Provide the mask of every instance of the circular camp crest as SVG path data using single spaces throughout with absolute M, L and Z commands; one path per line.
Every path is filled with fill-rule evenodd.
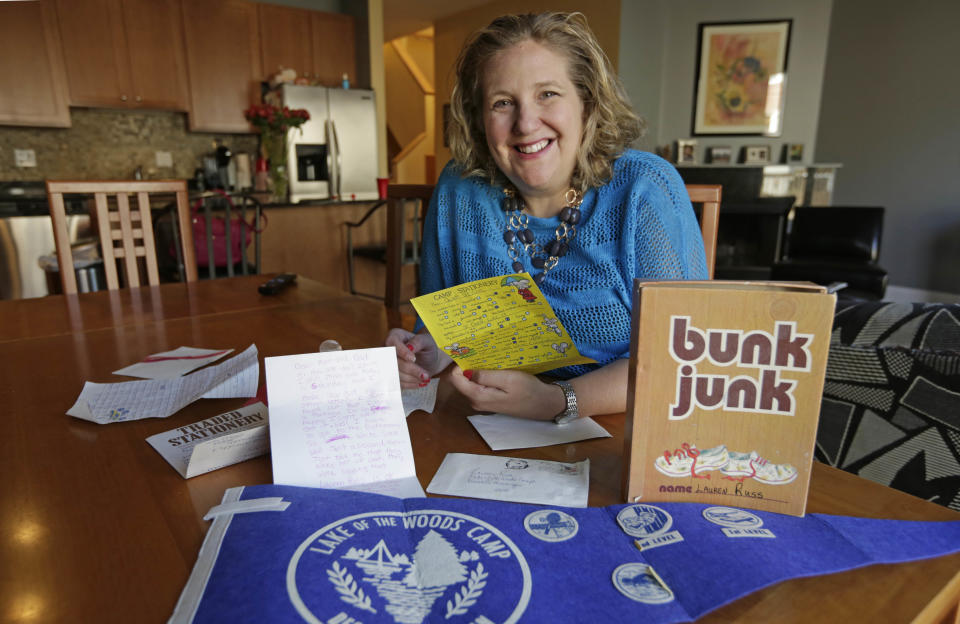
M 341 614 L 358 621 L 415 624 L 436 619 L 467 624 L 477 619 L 508 623 L 517 622 L 527 608 L 532 588 L 530 569 L 522 553 L 506 534 L 483 520 L 461 513 L 443 510 L 418 510 L 407 512 L 371 512 L 350 516 L 324 526 L 305 539 L 293 554 L 287 568 L 287 592 L 293 606 L 306 621 L 317 624 L 325 623 Z

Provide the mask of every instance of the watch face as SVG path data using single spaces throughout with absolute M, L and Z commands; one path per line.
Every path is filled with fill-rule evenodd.
M 554 418 L 554 422 L 559 425 L 563 425 L 573 421 L 577 418 L 578 414 L 569 412 L 565 410 L 564 412 L 558 415 Z

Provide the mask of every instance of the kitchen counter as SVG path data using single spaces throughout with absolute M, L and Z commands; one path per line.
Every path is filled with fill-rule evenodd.
M 306 200 L 299 203 L 262 203 L 262 209 L 268 223 L 262 235 L 262 272 L 294 272 L 338 289 L 349 290 L 349 283 L 346 252 L 346 222 L 358 222 L 376 201 Z M 46 278 L 37 264 L 38 256 L 52 253 L 54 249 L 45 182 L 0 182 L 0 242 L 8 239 L 12 244 L 0 249 L 0 253 L 9 258 L 7 274 L 0 274 L 0 298 L 38 297 L 46 294 Z M 357 290 L 366 293 L 383 293 L 385 268 L 382 264 L 367 260 L 357 262 L 356 275 Z M 381 210 L 354 233 L 354 245 L 381 244 L 386 240 L 386 210 Z M 87 210 L 82 196 L 65 196 L 68 215 L 87 215 Z M 269 202 L 270 195 L 262 192 L 253 196 Z M 165 208 L 165 202 L 155 201 L 154 208 Z
M 267 218 L 267 225 L 262 235 L 262 269 L 263 273 L 282 272 L 294 272 L 332 287 L 349 290 L 346 238 L 346 222 L 358 222 L 376 201 L 322 201 L 296 204 L 266 204 L 263 211 Z M 367 260 L 357 263 L 356 273 L 357 291 L 383 294 L 385 279 L 385 266 L 381 263 Z M 354 245 L 383 244 L 386 240 L 386 209 L 374 213 L 368 221 L 353 233 Z
M 45 182 L 39 181 L 32 182 L 0 182 L 0 217 L 27 216 L 49 216 L 49 209 L 47 198 Z M 66 214 L 87 214 L 82 197 L 75 195 L 64 195 Z

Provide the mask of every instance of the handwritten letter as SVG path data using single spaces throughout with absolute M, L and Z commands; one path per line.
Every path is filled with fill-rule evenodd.
M 267 387 L 271 418 L 270 432 L 274 483 L 313 487 L 363 489 L 362 484 L 416 478 L 412 450 L 401 401 L 395 349 L 379 348 L 307 354 L 265 358 Z

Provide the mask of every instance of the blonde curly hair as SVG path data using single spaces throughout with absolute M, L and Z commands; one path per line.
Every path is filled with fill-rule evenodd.
M 571 185 L 581 190 L 602 185 L 611 178 L 613 161 L 644 132 L 644 123 L 633 111 L 620 81 L 581 13 L 544 12 L 539 14 L 507 15 L 499 17 L 467 40 L 456 62 L 456 80 L 452 93 L 447 138 L 453 157 L 465 175 L 485 176 L 492 184 L 505 184 L 505 176 L 498 169 L 488 149 L 483 122 L 483 74 L 490 59 L 501 51 L 524 41 L 531 40 L 565 56 L 569 64 L 569 76 L 584 106 L 583 132 Z

